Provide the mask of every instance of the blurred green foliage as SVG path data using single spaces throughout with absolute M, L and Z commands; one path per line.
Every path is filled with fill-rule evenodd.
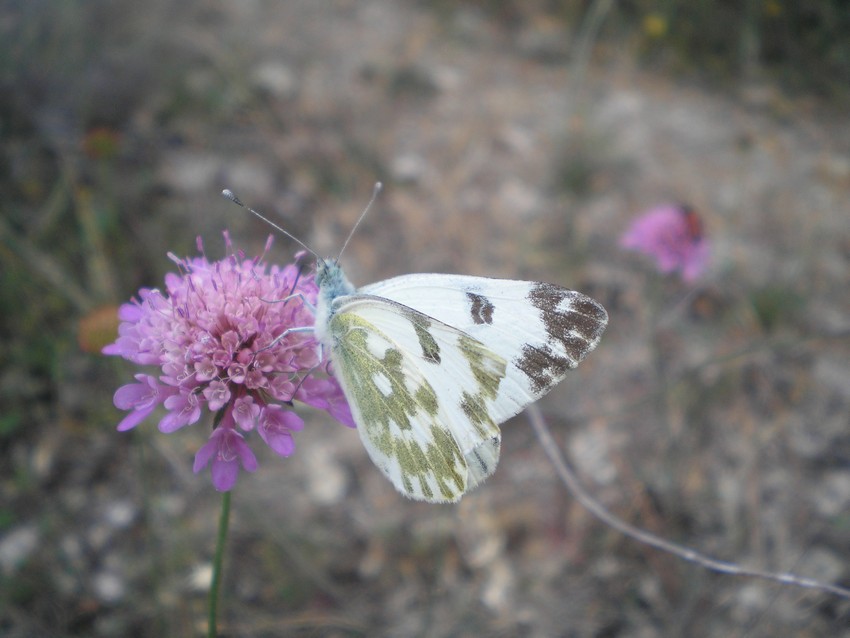
M 668 58 L 678 67 L 700 71 L 717 79 L 743 77 L 761 71 L 788 88 L 847 98 L 847 79 L 850 75 L 850 40 L 846 37 L 850 24 L 850 5 L 842 0 L 821 0 L 813 2 L 796 2 L 784 0 L 671 0 L 664 2 L 653 0 L 634 0 L 620 5 L 621 13 L 637 27 L 645 55 L 651 59 Z
M 764 331 L 769 333 L 775 329 L 784 322 L 790 322 L 799 317 L 805 307 L 805 298 L 793 290 L 779 286 L 768 286 L 751 292 L 750 299 L 754 313 Z
M 56 406 L 59 376 L 65 374 L 76 349 L 78 320 L 104 304 L 117 302 L 123 273 L 132 281 L 144 263 L 144 251 L 121 239 L 129 233 L 119 220 L 119 211 L 132 211 L 140 205 L 143 174 L 138 168 L 139 148 L 122 135 L 130 107 L 143 88 L 140 84 L 130 98 L 108 79 L 115 75 L 106 71 L 125 56 L 130 20 L 114 20 L 116 11 L 127 11 L 102 0 L 81 5 L 36 1 L 24 3 L 6 3 L 0 10 L 0 189 L 4 193 L 0 223 L 0 385 L 0 441 L 43 422 L 55 424 L 61 417 L 48 406 Z M 105 23 L 116 25 L 114 29 L 103 29 Z
M 603 26 L 601 41 L 614 38 L 620 48 L 625 41 L 633 43 L 646 63 L 721 83 L 739 79 L 752 80 L 763 74 L 787 89 L 846 99 L 850 90 L 850 38 L 845 37 L 850 29 L 850 5 L 844 0 L 817 0 L 813 2 L 796 2 L 792 0 L 624 0 L 614 2 Z M 435 4 L 441 12 L 472 6 L 492 16 L 506 28 L 515 28 L 538 21 L 544 15 L 561 21 L 576 34 L 595 0 L 531 0 L 476 0 L 472 2 L 441 0 Z

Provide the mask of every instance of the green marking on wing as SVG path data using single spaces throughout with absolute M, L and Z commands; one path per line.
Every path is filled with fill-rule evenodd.
M 402 485 L 396 486 L 410 495 L 422 494 L 427 500 L 456 500 L 466 489 L 466 462 L 451 432 L 437 420 L 439 400 L 432 387 L 411 362 L 405 362 L 405 352 L 390 345 L 392 341 L 371 323 L 356 314 L 343 312 L 335 315 L 330 321 L 329 330 L 334 339 L 333 352 L 337 373 L 343 376 L 349 397 L 359 411 L 362 423 L 358 423 L 362 437 L 370 443 L 379 455 L 398 461 Z M 382 357 L 377 356 L 369 348 L 369 335 L 387 345 Z M 383 392 L 376 381 L 379 377 L 389 381 L 389 392 Z M 427 481 L 430 477 L 440 492 L 438 499 Z M 389 468 L 381 468 L 390 476 Z M 423 340 L 417 328 L 421 345 Z
M 463 394 L 460 406 L 466 416 L 474 427 L 481 438 L 486 438 L 489 433 L 491 436 L 497 424 L 490 416 L 486 405 L 480 394 L 473 395 L 463 391 Z
M 478 384 L 480 394 L 489 399 L 495 399 L 497 395 L 499 386 L 506 373 L 506 361 L 501 357 L 488 349 L 479 341 L 465 334 L 460 334 L 458 343 L 470 366 L 473 376 Z
M 439 364 L 441 361 L 439 346 L 433 336 L 428 330 L 430 327 L 430 322 L 426 316 L 421 313 L 415 312 L 408 312 L 407 317 L 411 322 L 419 342 L 423 357 L 430 362 Z
M 426 412 L 432 416 L 437 414 L 439 407 L 438 401 L 436 395 L 426 381 L 425 384 L 417 389 L 414 395 L 417 403 L 423 406 Z
M 458 344 L 468 363 L 473 377 L 477 384 L 477 393 L 463 391 L 461 401 L 459 406 L 482 439 L 488 439 L 499 434 L 497 424 L 490 414 L 487 402 L 495 400 L 497 396 L 499 386 L 506 373 L 506 361 L 488 349 L 480 342 L 462 333 L 459 337 Z

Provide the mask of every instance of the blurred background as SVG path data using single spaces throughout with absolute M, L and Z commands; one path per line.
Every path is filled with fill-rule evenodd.
M 412 2 L 353 1 L 90 0 L 84 3 L 6 0 L 0 3 L 0 532 L 0 634 L 7 636 L 188 636 L 204 634 L 209 569 L 220 500 L 205 473 L 191 473 L 193 455 L 209 434 L 209 419 L 171 435 L 160 434 L 153 417 L 131 432 L 117 433 L 112 396 L 138 369 L 98 351 L 116 336 L 115 307 L 175 268 L 165 253 L 194 256 L 199 235 L 211 260 L 225 255 L 224 228 L 248 255 L 259 254 L 270 228 L 218 196 L 225 186 L 324 254 L 335 255 L 379 179 L 386 187 L 345 253 L 346 272 L 357 285 L 409 272 L 449 272 L 545 280 L 583 290 L 607 306 L 611 324 L 599 348 L 541 403 L 549 424 L 589 490 L 621 518 L 716 557 L 850 586 L 850 128 L 847 115 L 850 68 L 850 15 L 845 2 L 545 1 Z M 317 412 L 302 411 L 307 423 L 291 459 L 280 459 L 256 444 L 261 470 L 241 476 L 234 495 L 220 625 L 225 636 L 850 636 L 850 603 L 839 598 L 706 571 L 643 546 L 598 523 L 562 488 L 523 415 L 504 425 L 501 464 L 493 477 L 453 507 L 407 502 L 371 465 L 356 434 Z M 640 212 L 666 202 L 688 202 L 699 214 L 712 251 L 709 269 L 693 283 L 656 273 L 652 260 L 619 248 L 619 239 Z M 269 261 L 288 264 L 298 247 L 278 236 Z

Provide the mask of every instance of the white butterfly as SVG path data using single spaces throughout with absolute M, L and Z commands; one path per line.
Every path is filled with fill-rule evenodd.
M 317 259 L 316 281 L 319 287 L 314 327 L 292 328 L 283 334 L 313 330 L 330 358 L 331 370 L 340 382 L 368 455 L 400 492 L 414 499 L 435 502 L 454 502 L 494 472 L 499 457 L 501 436 L 498 425 L 544 395 L 596 347 L 607 324 L 607 313 L 599 303 L 580 293 L 546 283 L 439 274 L 404 275 L 357 289 L 348 281 L 337 261 Z M 311 251 L 304 243 L 251 208 L 245 208 Z M 243 207 L 243 203 L 227 189 L 222 195 Z M 381 187 L 377 183 L 372 201 Z
M 316 280 L 319 286 L 315 326 L 316 335 L 330 355 L 332 369 L 344 392 L 368 455 L 400 492 L 414 499 L 435 502 L 453 502 L 493 473 L 500 456 L 500 424 L 546 393 L 595 348 L 607 323 L 607 313 L 599 303 L 580 293 L 546 283 L 439 274 L 404 275 L 355 290 L 336 261 L 318 261 Z

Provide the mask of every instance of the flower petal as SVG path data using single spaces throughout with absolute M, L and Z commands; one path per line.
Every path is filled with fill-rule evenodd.
M 257 429 L 261 437 L 272 450 L 279 455 L 285 457 L 290 455 L 294 452 L 295 446 L 291 432 L 303 429 L 303 419 L 293 412 L 276 405 L 270 405 L 263 408 L 259 417 L 259 424 Z
M 645 254 L 655 259 L 657 269 L 663 273 L 680 272 L 683 280 L 690 283 L 702 274 L 707 266 L 709 253 L 707 244 L 702 235 L 702 224 L 696 212 L 684 205 L 666 205 L 652 208 L 634 220 L 628 230 L 620 239 L 619 243 L 621 247 Z
M 134 410 L 120 421 L 117 427 L 117 431 L 126 431 L 133 428 L 137 425 L 153 412 L 156 406 L 150 406 L 149 408 L 140 410 Z
M 218 458 L 213 460 L 211 471 L 211 476 L 213 485 L 216 490 L 221 492 L 230 491 L 235 484 L 238 477 L 239 466 L 237 459 L 223 460 Z
M 336 379 L 330 378 L 326 379 L 314 377 L 310 377 L 302 383 L 297 394 L 296 398 L 306 404 L 326 411 L 339 422 L 348 427 L 356 427 L 350 408 L 343 392 Z
M 259 465 L 256 458 L 241 435 L 233 429 L 231 420 L 229 425 L 221 425 L 212 433 L 207 443 L 197 451 L 192 469 L 196 473 L 211 463 L 211 476 L 214 487 L 219 491 L 227 491 L 231 489 L 237 480 L 240 463 L 247 472 L 255 472 Z

